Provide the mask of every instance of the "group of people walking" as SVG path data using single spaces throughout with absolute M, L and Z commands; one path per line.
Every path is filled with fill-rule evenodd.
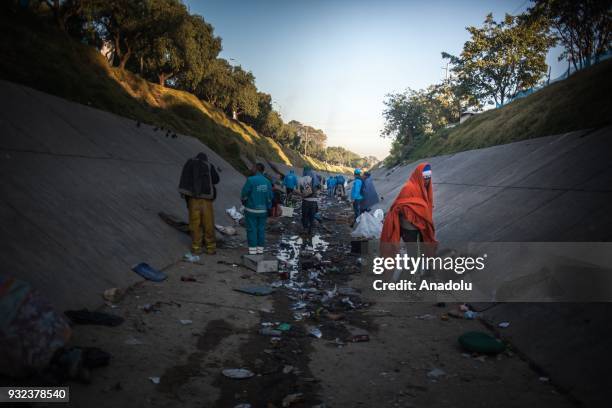
M 273 211 L 273 206 L 280 201 L 281 193 L 280 188 L 284 190 L 285 197 L 297 196 L 301 201 L 301 219 L 303 231 L 311 235 L 317 216 L 320 191 L 325 186 L 328 197 L 345 196 L 345 186 L 346 180 L 342 174 L 325 178 L 309 167 L 305 167 L 301 178 L 292 169 L 275 186 L 265 172 L 264 164 L 256 163 L 251 170 L 252 175 L 248 177 L 241 191 L 241 199 L 244 209 L 249 255 L 264 254 L 267 218 Z M 418 240 L 435 243 L 435 233 L 432 216 L 433 208 L 433 194 L 431 180 L 431 165 L 424 163 L 417 166 L 391 206 L 385 217 L 381 238 L 381 245 L 399 243 L 400 239 L 408 242 Z M 200 153 L 195 157 L 188 160 L 183 167 L 179 184 L 179 191 L 186 202 L 189 213 L 189 228 L 192 239 L 191 252 L 195 255 L 200 254 L 205 250 L 207 254 L 216 254 L 216 247 L 213 202 L 217 195 L 216 186 L 220 180 L 219 175 L 214 165 L 208 162 L 206 154 Z M 380 200 L 370 173 L 355 168 L 353 182 L 350 194 L 355 220 L 363 213 L 371 210 Z

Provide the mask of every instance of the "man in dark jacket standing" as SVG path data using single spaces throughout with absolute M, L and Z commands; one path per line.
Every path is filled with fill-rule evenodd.
M 216 197 L 216 190 L 214 186 L 219 183 L 219 176 L 214 166 L 208 162 L 206 154 L 200 152 L 196 157 L 188 160 L 185 164 L 183 168 L 179 185 L 179 191 L 186 200 L 189 212 L 189 226 L 192 239 L 192 246 L 191 250 L 193 254 L 202 254 L 203 234 L 205 241 L 207 254 L 216 254 L 215 230 L 213 205 L 213 201 Z

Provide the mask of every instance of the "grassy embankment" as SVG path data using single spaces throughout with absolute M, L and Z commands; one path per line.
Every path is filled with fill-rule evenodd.
M 608 60 L 576 73 L 567 79 L 553 84 L 527 97 L 515 101 L 499 109 L 490 110 L 469 119 L 456 127 L 439 131 L 424 140 L 401 161 L 408 162 L 423 158 L 498 145 L 527 139 L 564 133 L 582 129 L 599 128 L 612 124 L 612 60 Z
M 302 166 L 307 163 L 320 171 L 345 172 L 349 169 L 324 163 L 281 146 L 273 140 L 260 135 L 248 125 L 230 119 L 220 110 L 190 93 L 165 87 L 149 82 L 130 72 L 109 66 L 105 58 L 92 47 L 81 44 L 50 27 L 34 22 L 29 19 L 0 14 L 0 78 L 20 83 L 48 93 L 146 123 L 162 126 L 176 132 L 197 137 L 240 171 L 247 171 L 241 156 L 253 161 L 258 158 L 295 166 Z

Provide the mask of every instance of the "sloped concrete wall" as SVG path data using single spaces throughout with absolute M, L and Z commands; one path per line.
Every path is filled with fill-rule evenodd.
M 530 140 L 422 160 L 432 164 L 434 187 L 434 219 L 439 241 L 612 241 L 612 215 L 610 211 L 612 200 L 612 127 L 593 131 L 582 131 Z M 418 163 L 408 165 L 389 169 L 384 168 L 375 170 L 373 175 L 377 190 L 384 200 L 377 206 L 387 210 Z
M 194 138 L 180 135 L 176 139 L 166 138 L 165 131 L 155 131 L 148 124 L 137 127 L 135 121 L 68 101 L 5 81 L 0 81 L 0 255 L 3 273 L 12 274 L 29 282 L 48 296 L 60 309 L 98 306 L 101 302 L 101 292 L 110 287 L 124 287 L 140 279 L 130 268 L 134 263 L 147 262 L 160 269 L 178 260 L 188 248 L 189 239 L 160 220 L 157 214 L 161 210 L 187 218 L 186 206 L 176 190 L 184 161 L 202 151 L 208 154 L 209 161 L 219 168 L 221 178 L 215 208 L 216 222 L 227 225 L 230 221 L 224 213 L 224 209 L 240 203 L 239 192 L 245 178 L 214 152 Z
M 434 218 L 440 243 L 456 241 L 587 242 L 612 241 L 612 127 L 591 131 L 582 131 L 530 140 L 422 160 L 432 164 L 435 203 Z M 551 376 L 552 381 L 573 395 L 587 407 L 609 406 L 609 371 L 612 364 L 612 353 L 609 348 L 612 341 L 612 327 L 609 323 L 612 307 L 610 303 L 577 304 L 573 303 L 511 303 L 496 305 L 484 313 L 484 318 L 494 326 L 503 321 L 509 321 L 512 325 L 501 333 L 533 362 Z M 385 200 L 378 206 L 387 210 L 418 162 L 410 165 L 373 171 L 373 176 L 378 192 Z M 474 305 L 483 309 L 492 305 Z

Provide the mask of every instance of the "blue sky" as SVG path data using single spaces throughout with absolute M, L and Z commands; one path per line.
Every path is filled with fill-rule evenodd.
M 341 145 L 362 155 L 374 155 L 382 159 L 388 154 L 390 140 L 381 138 L 383 101 L 385 94 L 409 88 L 419 89 L 440 81 L 444 75 L 441 51 L 458 54 L 469 37 L 465 27 L 472 25 L 479 26 L 490 11 L 498 21 L 506 13 L 516 14 L 526 9 L 530 2 L 523 0 L 490 1 L 478 0 L 449 1 L 347 0 L 249 0 L 187 0 L 190 11 L 201 15 L 215 27 L 215 33 L 223 39 L 222 57 L 253 72 L 259 89 L 272 95 L 275 108 L 280 111 L 285 121 L 297 120 L 323 130 L 328 136 L 328 145 Z M 557 61 L 559 49 L 551 51 L 548 58 L 553 78 L 562 73 L 566 65 Z

